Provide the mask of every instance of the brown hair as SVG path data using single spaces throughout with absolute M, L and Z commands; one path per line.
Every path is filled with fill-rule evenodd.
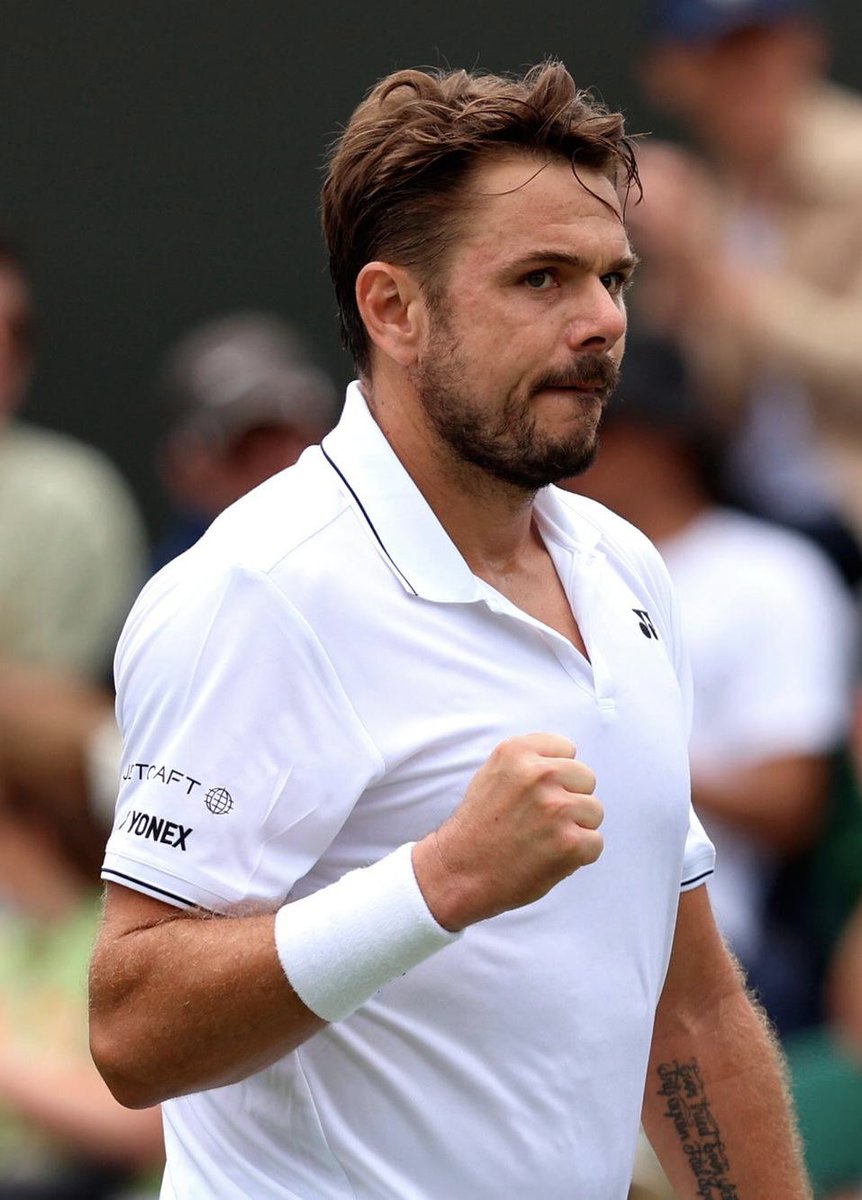
M 377 83 L 355 111 L 331 153 L 322 193 L 322 224 L 339 308 L 343 340 L 361 375 L 369 372 L 370 343 L 355 300 L 355 281 L 364 264 L 379 258 L 416 270 L 425 289 L 433 291 L 431 277 L 457 236 L 460 211 L 453 201 L 472 168 L 501 149 L 551 155 L 606 173 L 624 193 L 638 180 L 634 154 L 620 114 L 609 111 L 576 85 L 563 63 L 552 60 L 536 65 L 519 78 L 454 71 L 400 70 Z

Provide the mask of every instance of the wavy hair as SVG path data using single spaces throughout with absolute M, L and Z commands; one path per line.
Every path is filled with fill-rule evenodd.
M 339 311 L 343 341 L 361 376 L 369 373 L 370 343 L 355 300 L 355 281 L 364 264 L 376 259 L 414 269 L 426 291 L 438 286 L 449 248 L 457 238 L 463 207 L 458 196 L 470 171 L 493 156 L 513 150 L 570 161 L 576 174 L 579 166 L 604 172 L 624 196 L 638 180 L 632 143 L 625 135 L 622 115 L 608 109 L 579 87 L 561 61 L 547 60 L 518 77 L 451 71 L 401 70 L 378 82 L 356 109 L 331 151 L 321 199 L 322 224 Z

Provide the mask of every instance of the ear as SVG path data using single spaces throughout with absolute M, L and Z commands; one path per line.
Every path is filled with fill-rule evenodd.
M 380 352 L 403 367 L 412 365 L 422 344 L 426 327 L 426 305 L 417 277 L 408 269 L 377 261 L 365 265 L 359 273 L 356 283 L 356 298 L 358 309 L 371 341 Z

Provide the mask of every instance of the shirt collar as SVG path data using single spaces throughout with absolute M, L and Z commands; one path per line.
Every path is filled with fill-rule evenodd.
M 357 381 L 348 386 L 343 413 L 335 429 L 323 440 L 321 449 L 331 468 L 338 474 L 386 562 L 407 592 L 438 603 L 481 601 L 486 591 L 473 573 L 395 453 L 370 412 Z M 543 533 L 572 548 L 583 540 L 576 531 L 580 524 L 570 506 L 575 498 L 554 488 L 543 489 L 536 498 L 535 509 Z M 596 540 L 593 525 L 584 523 L 582 532 L 591 544 Z

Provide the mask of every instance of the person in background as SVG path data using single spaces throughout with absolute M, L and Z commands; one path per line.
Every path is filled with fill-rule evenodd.
M 182 337 L 166 356 L 156 388 L 165 428 L 158 450 L 158 463 L 164 491 L 175 511 L 174 519 L 156 546 L 152 565 L 157 568 L 192 544 L 220 512 L 263 481 L 295 462 L 307 447 L 320 441 L 337 419 L 339 403 L 334 383 L 314 362 L 298 328 L 270 313 L 238 312 L 200 324 Z
M 42 705 L 32 709 L 31 743 L 23 744 L 14 722 L 0 732 L 0 1196 L 5 1200 L 94 1200 L 117 1196 L 122 1185 L 159 1165 L 164 1155 L 157 1113 L 127 1113 L 114 1101 L 95 1070 L 87 1050 L 85 968 L 98 910 L 95 865 L 104 838 L 85 810 L 58 822 L 54 814 L 64 804 L 64 762 L 54 758 L 42 734 L 52 714 Z M 21 417 L 34 364 L 36 323 L 25 261 L 14 241 L 0 234 L 0 691 L 6 712 L 18 716 L 36 679 L 64 691 L 68 720 L 85 725 L 102 693 L 116 638 L 132 596 L 145 574 L 145 540 L 142 522 L 129 488 L 107 458 L 90 445 L 25 422 Z M 45 805 L 34 803 L 33 775 L 10 767 L 22 755 L 30 755 L 44 784 Z
M 0 232 L 0 671 L 5 661 L 65 671 L 81 679 L 102 680 L 109 669 L 115 641 L 131 601 L 145 574 L 145 533 L 131 490 L 111 462 L 93 446 L 27 422 L 21 416 L 35 362 L 36 320 L 25 259 L 14 241 Z
M 820 542 L 852 584 L 862 579 L 859 539 L 862 532 L 862 318 L 862 100 L 827 80 L 828 40 L 813 0 L 646 0 L 647 47 L 640 66 L 645 93 L 653 104 L 677 119 L 702 153 L 645 142 L 639 155 L 645 200 L 631 211 L 632 238 L 644 262 L 634 303 L 637 320 L 675 340 L 730 436 L 724 474 L 737 499 L 753 511 L 791 525 Z
M 87 720 L 87 695 L 104 687 L 118 633 L 132 598 L 145 576 L 145 538 L 143 524 L 130 490 L 112 463 L 91 445 L 28 423 L 22 417 L 36 357 L 36 319 L 25 257 L 13 239 L 0 232 L 0 684 L 6 708 L 13 712 L 26 702 L 25 693 L 32 678 L 57 680 L 75 706 L 81 699 L 80 719 Z M 65 908 L 77 893 L 79 873 L 92 873 L 100 851 L 100 834 L 85 812 L 79 814 L 62 846 L 58 845 L 58 826 L 34 803 L 26 778 L 0 764 L 0 878 L 23 902 Z M 9 762 L 24 748 L 11 730 L 0 736 L 0 757 Z M 57 794 L 60 782 L 49 758 L 38 752 L 36 757 L 50 793 Z

